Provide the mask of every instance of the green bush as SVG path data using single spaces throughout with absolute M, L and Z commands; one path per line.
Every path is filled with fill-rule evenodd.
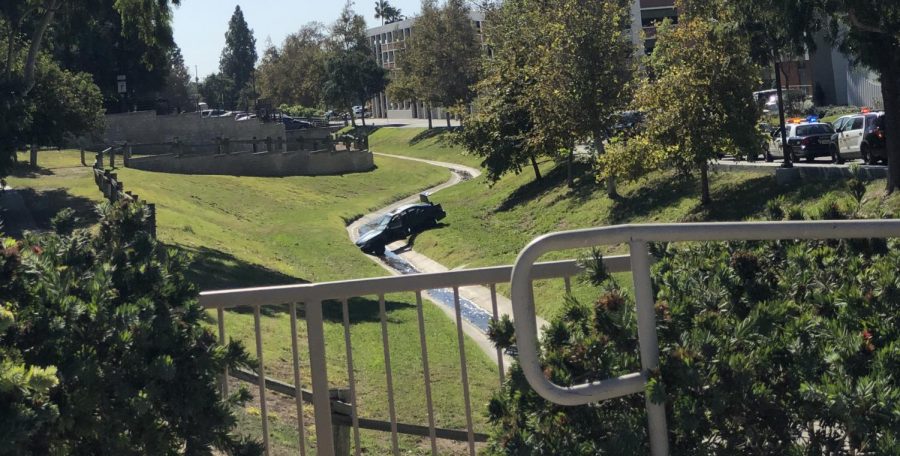
M 206 314 L 197 302 L 197 289 L 185 279 L 188 260 L 163 248 L 144 230 L 149 212 L 140 204 L 102 205 L 100 225 L 90 230 L 70 230 L 71 214 L 63 214 L 55 224 L 68 234 L 53 233 L 32 235 L 21 241 L 4 239 L 0 259 L 0 414 L 0 454 L 74 454 L 211 454 L 214 447 L 228 454 L 260 454 L 259 444 L 231 434 L 236 421 L 231 408 L 248 400 L 248 393 L 243 390 L 223 401 L 218 394 L 217 381 L 225 367 L 252 366 L 244 348 L 233 342 L 226 346 L 218 345 L 214 334 L 200 325 Z
M 859 240 L 704 243 L 653 246 L 661 260 L 653 267 L 661 367 L 650 374 L 648 395 L 666 406 L 672 455 L 813 455 L 900 454 L 900 325 L 896 305 L 900 300 L 900 242 L 863 239 Z M 529 388 L 518 365 L 514 365 L 507 381 L 488 406 L 488 416 L 494 427 L 488 451 L 494 454 L 648 454 L 644 398 L 638 395 L 580 407 L 563 407 L 546 402 Z M 633 299 L 613 278 L 595 272 L 594 277 L 606 277 L 598 286 L 596 302 L 584 303 L 568 298 L 561 314 L 548 325 L 539 346 L 544 371 L 552 381 L 565 386 L 640 371 Z M 856 202 L 849 198 L 809 210 L 820 217 L 845 218 Z M 509 346 L 509 333 L 495 328 L 491 333 L 499 346 Z M 797 210 L 772 207 L 770 213 L 788 217 Z
M 280 111 L 288 116 L 304 118 L 315 117 L 320 117 L 324 115 L 324 112 L 316 108 L 306 107 L 299 105 L 290 105 L 282 104 L 279 108 Z

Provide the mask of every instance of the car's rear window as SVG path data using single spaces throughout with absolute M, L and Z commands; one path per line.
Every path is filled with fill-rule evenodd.
M 825 124 L 812 124 L 810 125 L 801 125 L 796 128 L 796 136 L 806 136 L 820 134 L 826 134 L 833 133 L 833 129 L 831 125 Z
M 879 128 L 884 128 L 884 115 L 878 115 L 873 123 L 873 126 Z

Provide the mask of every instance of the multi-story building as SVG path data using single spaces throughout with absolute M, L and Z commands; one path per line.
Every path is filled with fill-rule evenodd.
M 391 70 L 396 69 L 398 55 L 405 49 L 406 41 L 414 31 L 415 18 L 413 18 L 369 29 L 367 35 L 377 62 L 386 69 Z M 386 93 L 381 93 L 372 99 L 370 108 L 373 116 L 381 118 L 427 118 L 426 104 L 420 102 L 391 100 Z M 471 12 L 470 17 L 481 40 L 484 14 L 477 12 Z M 433 107 L 432 112 L 433 117 L 439 118 L 444 116 L 444 109 L 440 107 Z
M 882 107 L 880 88 L 876 78 L 870 71 L 853 66 L 845 56 L 821 40 L 817 50 L 811 54 L 782 63 L 782 83 L 785 88 L 805 93 L 808 97 L 814 97 L 819 104 L 845 104 L 874 107 Z M 646 52 L 651 52 L 656 41 L 656 26 L 667 18 L 677 22 L 678 16 L 674 0 L 633 0 L 631 10 L 631 37 L 636 49 L 642 49 Z M 398 56 L 405 48 L 405 42 L 414 31 L 415 18 L 369 29 L 367 34 L 377 61 L 386 69 L 393 70 L 396 66 Z M 403 118 L 426 118 L 427 114 L 425 105 L 421 102 L 391 100 L 384 92 L 371 99 L 371 112 L 376 117 Z M 486 19 L 482 13 L 472 12 L 471 18 L 480 36 Z M 762 76 L 767 87 L 775 87 L 774 69 L 768 69 Z M 443 117 L 445 111 L 440 107 L 434 107 L 432 113 L 435 118 Z

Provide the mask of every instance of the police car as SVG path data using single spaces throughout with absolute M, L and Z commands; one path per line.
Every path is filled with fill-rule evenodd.
M 813 161 L 818 157 L 830 157 L 833 163 L 841 161 L 841 157 L 837 145 L 833 139 L 835 131 L 831 124 L 820 122 L 815 116 L 805 119 L 793 119 L 785 125 L 788 149 L 792 161 L 798 161 L 802 158 L 809 162 Z M 771 133 L 771 137 L 768 142 L 767 161 L 784 158 L 784 147 L 782 147 L 782 131 L 779 127 Z

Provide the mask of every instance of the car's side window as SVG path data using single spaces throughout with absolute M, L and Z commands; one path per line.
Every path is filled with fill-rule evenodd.
M 862 117 L 857 117 L 853 119 L 852 128 L 851 126 L 850 130 L 862 130 L 864 125 L 864 118 Z
M 835 130 L 842 130 L 845 126 L 849 118 L 840 118 L 834 125 Z

